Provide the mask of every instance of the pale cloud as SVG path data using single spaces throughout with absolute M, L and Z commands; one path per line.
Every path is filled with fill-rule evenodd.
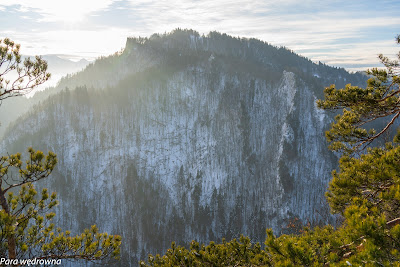
M 7 6 L 20 5 L 20 9 L 26 11 L 29 9 L 35 9 L 43 15 L 43 21 L 63 21 L 67 22 L 74 21 L 79 21 L 92 12 L 107 8 L 114 0 L 99 0 L 93 1 L 71 0 L 65 1 L 43 0 L 20 0 L 16 1 L 0 0 L 0 5 Z

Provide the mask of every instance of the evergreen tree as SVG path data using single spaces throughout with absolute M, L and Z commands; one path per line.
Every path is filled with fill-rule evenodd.
M 367 71 L 367 74 L 374 76 L 368 80 L 366 89 L 348 84 L 345 88 L 337 90 L 334 84 L 324 90 L 325 100 L 320 100 L 316 102 L 320 108 L 334 110 L 343 109 L 343 114 L 337 115 L 331 129 L 326 132 L 327 139 L 331 144 L 330 149 L 338 151 L 342 151 L 350 154 L 362 150 L 376 139 L 384 134 L 393 125 L 395 121 L 400 115 L 400 92 L 399 85 L 400 83 L 399 60 L 391 60 L 381 54 L 378 56 L 387 69 L 380 69 L 376 68 Z M 391 117 L 383 126 L 378 129 L 371 128 L 371 123 L 385 117 Z M 400 45 L 400 36 L 395 39 Z
M 44 260 L 54 260 L 59 261 L 63 259 L 96 261 L 113 258 L 118 258 L 120 249 L 121 237 L 100 233 L 95 225 L 76 236 L 72 236 L 68 230 L 64 232 L 51 222 L 56 213 L 49 211 L 57 205 L 56 193 L 49 194 L 48 190 L 44 188 L 39 194 L 36 190 L 34 183 L 46 178 L 52 173 L 57 162 L 56 154 L 50 152 L 46 155 L 42 152 L 29 148 L 26 163 L 23 162 L 21 154 L 17 154 L 0 157 L 0 251 L 1 265 L 19 265 L 21 260 L 37 258 L 36 264 L 43 264 Z M 0 101 L 10 97 L 19 96 L 30 92 L 36 87 L 49 79 L 50 75 L 47 71 L 47 63 L 38 56 L 34 61 L 28 58 L 22 63 L 19 51 L 20 46 L 7 38 L 0 41 Z M 2 262 L 7 258 L 8 262 Z
M 20 52 L 19 54 L 20 45 L 15 43 L 6 37 L 4 40 L 0 40 L 0 101 L 10 97 L 19 96 L 29 93 L 36 87 L 49 79 L 51 75 L 47 71 L 47 62 L 40 57 L 36 56 L 35 61 L 33 61 L 29 58 L 25 59 L 23 63 L 22 62 Z M 6 78 L 12 76 L 12 80 Z

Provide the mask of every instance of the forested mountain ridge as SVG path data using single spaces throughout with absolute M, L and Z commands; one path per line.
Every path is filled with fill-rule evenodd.
M 153 34 L 150 38 L 133 37 L 127 39 L 126 46 L 124 50 L 108 57 L 101 57 L 87 67 L 85 71 L 67 77 L 61 81 L 59 88 L 82 86 L 97 88 L 103 88 L 114 85 L 128 75 L 161 64 L 167 65 L 174 61 L 184 63 L 178 57 L 183 58 L 187 62 L 197 57 L 218 55 L 226 59 L 225 65 L 232 70 L 238 72 L 243 71 L 250 72 L 254 75 L 261 75 L 264 79 L 268 72 L 274 77 L 273 71 L 280 73 L 285 70 L 301 75 L 333 80 L 338 87 L 350 83 L 360 83 L 365 79 L 362 74 L 351 75 L 342 68 L 334 68 L 320 63 L 316 65 L 306 58 L 302 57 L 283 47 L 278 48 L 267 43 L 256 39 L 237 38 L 216 32 L 210 32 L 206 37 L 192 30 L 182 30 L 178 29 L 168 34 Z M 320 88 L 316 92 L 322 96 Z M 241 65 L 237 65 L 240 60 Z
M 204 37 L 193 31 L 177 30 L 169 34 L 153 36 L 149 38 L 128 38 L 125 50 L 108 57 L 99 59 L 83 71 L 62 80 L 58 88 L 59 92 L 33 109 L 9 128 L 2 143 L 2 151 L 21 152 L 28 146 L 56 152 L 60 160 L 56 173 L 46 186 L 58 191 L 62 203 L 57 213 L 64 227 L 77 231 L 93 221 L 101 228 L 121 235 L 123 239 L 121 266 L 134 265 L 148 253 L 162 253 L 174 240 L 184 244 L 191 239 L 206 241 L 237 237 L 241 232 L 259 241 L 265 240 L 265 228 L 271 227 L 279 232 L 287 219 L 297 217 L 305 221 L 325 204 L 321 201 L 337 159 L 327 148 L 323 133 L 332 121 L 331 116 L 316 108 L 315 99 L 321 97 L 324 87 L 334 83 L 339 87 L 347 83 L 363 84 L 365 77 L 321 64 L 316 64 L 284 48 L 277 48 L 255 39 L 241 39 L 214 32 Z

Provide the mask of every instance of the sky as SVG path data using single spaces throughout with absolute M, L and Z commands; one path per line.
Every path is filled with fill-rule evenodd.
M 206 36 L 210 31 L 217 31 L 237 37 L 257 38 L 277 46 L 284 46 L 316 62 L 320 61 L 332 66 L 343 67 L 349 70 L 364 70 L 371 67 L 381 66 L 377 57 L 380 52 L 391 57 L 398 53 L 400 46 L 395 44 L 395 38 L 400 32 L 400 1 L 360 0 L 301 0 L 243 0 L 239 1 L 227 0 L 163 0 L 159 1 L 143 0 L 27 0 L 0 0 L 0 39 L 7 37 L 21 45 L 21 53 L 28 55 L 57 54 L 73 60 L 85 59 L 92 60 L 100 56 L 106 56 L 119 51 L 124 48 L 127 37 L 147 37 L 154 33 L 167 33 L 176 28 L 193 29 Z

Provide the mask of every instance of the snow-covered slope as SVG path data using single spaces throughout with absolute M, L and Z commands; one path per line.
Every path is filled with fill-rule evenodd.
M 114 59 L 107 77 L 117 73 L 109 83 L 100 90 L 95 86 L 101 83 L 101 78 L 91 84 L 95 89 L 64 90 L 30 112 L 8 131 L 2 145 L 2 151 L 23 151 L 28 146 L 56 152 L 59 159 L 58 169 L 44 185 L 59 192 L 60 204 L 57 209 L 59 224 L 76 232 L 95 223 L 104 231 L 124 236 L 121 266 L 136 265 L 139 258 L 145 259 L 148 253 L 162 253 L 174 240 L 186 245 L 193 238 L 204 242 L 237 237 L 242 233 L 262 242 L 268 227 L 280 233 L 287 219 L 298 217 L 305 221 L 314 217 L 316 211 L 324 208 L 323 195 L 337 160 L 327 149 L 324 134 L 332 118 L 316 108 L 315 102 L 325 86 L 344 79 L 360 81 L 360 77 L 346 73 L 342 79 L 335 73 L 345 71 L 314 64 L 286 50 L 282 51 L 259 41 L 235 39 L 224 35 L 199 36 L 190 32 L 182 31 L 179 38 L 172 34 L 147 40 L 128 40 L 126 51 Z M 285 66 L 284 61 L 299 62 L 297 66 Z M 326 80 L 313 76 L 316 72 L 326 76 Z M 79 85 L 78 79 L 73 77 L 71 84 Z M 279 60 L 278 54 L 287 55 Z M 95 63 L 91 68 L 100 69 Z

